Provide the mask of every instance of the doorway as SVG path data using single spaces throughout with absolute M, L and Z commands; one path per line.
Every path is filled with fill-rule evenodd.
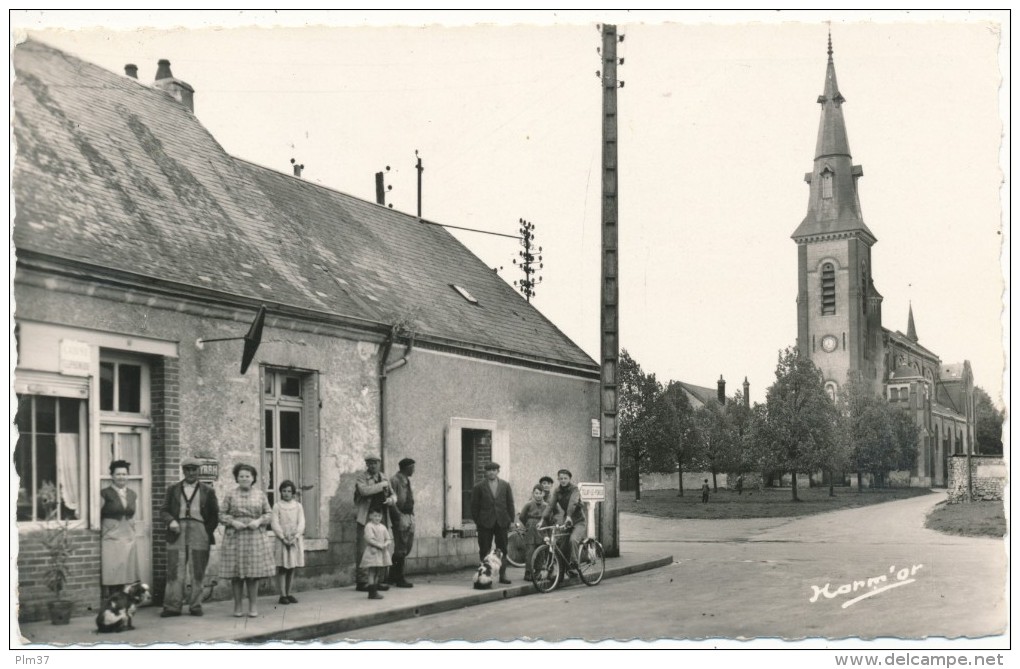
M 108 467 L 114 460 L 124 460 L 130 463 L 128 486 L 137 496 L 135 517 L 135 539 L 143 582 L 152 583 L 152 545 L 153 517 L 151 487 L 151 423 L 150 366 L 145 359 L 102 353 L 100 365 L 100 421 L 99 434 L 100 470 L 99 489 L 112 485 Z

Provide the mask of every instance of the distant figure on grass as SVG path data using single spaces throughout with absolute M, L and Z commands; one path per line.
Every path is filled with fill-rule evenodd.
M 701 489 L 702 499 L 702 503 L 707 503 L 709 499 L 710 488 L 707 477 L 703 483 Z
M 736 481 L 735 488 L 738 493 L 738 495 L 742 495 L 743 489 L 743 479 L 742 475 L 738 475 Z

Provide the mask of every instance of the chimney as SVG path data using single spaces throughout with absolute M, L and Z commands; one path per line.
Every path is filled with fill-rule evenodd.
M 743 384 L 743 399 L 745 407 L 749 408 L 750 404 L 749 397 L 749 383 L 746 375 Z
M 158 61 L 158 66 L 153 87 L 165 91 L 186 107 L 193 113 L 194 111 L 194 89 L 188 84 L 175 78 L 171 72 L 169 60 L 163 59 Z
M 126 76 L 134 79 L 138 79 L 138 69 L 137 65 L 133 64 L 126 64 L 124 68 Z
M 717 383 L 717 398 L 720 404 L 725 404 L 725 387 L 726 383 L 722 375 L 720 375 L 720 378 Z
M 376 197 L 376 202 L 380 205 L 385 205 L 384 173 L 382 171 L 375 173 Z
M 302 172 L 305 165 L 296 163 L 295 159 L 292 158 L 290 161 L 293 167 L 293 173 L 295 177 L 301 177 Z

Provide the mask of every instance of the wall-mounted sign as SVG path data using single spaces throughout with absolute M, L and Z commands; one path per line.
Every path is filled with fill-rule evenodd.
M 213 482 L 218 480 L 219 476 L 218 469 L 219 469 L 219 465 L 218 461 L 210 458 L 200 458 L 199 472 L 198 476 L 200 481 Z
M 600 424 L 600 420 L 593 418 L 591 421 L 591 436 L 594 438 L 600 438 L 601 434 Z
M 605 484 L 601 483 L 585 483 L 583 482 L 578 484 L 580 495 L 582 501 L 605 501 Z
M 60 339 L 59 357 L 60 373 L 65 375 L 78 376 L 86 376 L 90 375 L 91 353 L 91 348 L 88 343 L 67 339 Z

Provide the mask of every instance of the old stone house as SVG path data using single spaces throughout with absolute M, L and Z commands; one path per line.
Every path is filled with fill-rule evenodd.
M 81 615 L 98 604 L 100 583 L 99 490 L 109 484 L 108 464 L 121 457 L 132 463 L 130 486 L 140 495 L 137 531 L 146 577 L 158 596 L 165 581 L 163 528 L 157 517 L 167 486 L 180 478 L 179 462 L 190 455 L 209 459 L 205 474 L 221 494 L 235 485 L 229 469 L 237 462 L 253 463 L 268 494 L 286 477 L 298 483 L 307 520 L 307 577 L 335 584 L 351 583 L 354 563 L 353 478 L 367 454 L 380 454 L 389 475 L 402 457 L 414 457 L 418 541 L 408 571 L 447 569 L 478 560 L 464 498 L 488 461 L 497 460 L 522 505 L 537 478 L 567 466 L 578 480 L 598 480 L 598 440 L 591 437 L 590 422 L 599 417 L 598 364 L 441 226 L 228 155 L 193 114 L 196 92 L 161 61 L 154 84 L 115 74 L 32 40 L 14 48 L 15 321 L 18 351 L 14 382 L 19 401 L 16 449 L 19 616 L 36 619 L 52 596 L 41 583 L 47 560 L 41 541 L 54 517 L 70 521 L 76 548 L 68 591 Z M 199 341 L 244 336 L 261 306 L 267 307 L 261 344 L 247 373 L 239 372 L 242 341 Z

